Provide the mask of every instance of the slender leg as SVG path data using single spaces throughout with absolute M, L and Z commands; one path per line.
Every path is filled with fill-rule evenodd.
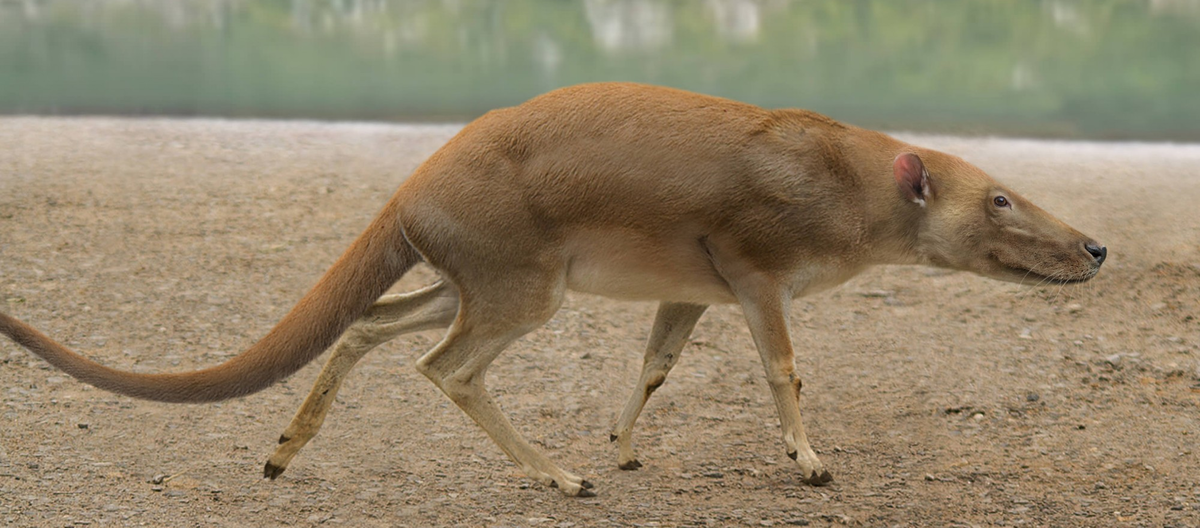
M 789 297 L 784 295 L 781 288 L 766 287 L 743 291 L 734 290 L 738 295 L 753 338 L 762 360 L 766 374 L 781 420 L 781 426 L 788 456 L 799 464 L 805 483 L 818 486 L 827 484 L 833 479 L 810 446 L 802 424 L 799 406 L 799 399 L 802 383 L 795 371 L 794 354 L 787 326 Z
M 511 342 L 544 323 L 557 310 L 562 298 L 562 285 L 546 286 L 554 283 L 554 279 L 526 280 L 511 277 L 505 282 L 503 291 L 474 292 L 461 284 L 463 305 L 446 338 L 433 350 L 417 361 L 417 369 L 426 376 L 483 429 L 488 435 L 528 476 L 545 485 L 558 488 L 568 496 L 593 496 L 592 485 L 578 476 L 564 471 L 525 440 L 504 415 L 484 386 L 487 367 Z
M 784 282 L 757 267 L 752 260 L 741 256 L 735 245 L 719 240 L 702 239 L 701 244 L 713 263 L 714 268 L 730 287 L 742 308 L 754 341 L 764 366 L 766 377 L 779 413 L 783 438 L 788 456 L 797 462 L 802 473 L 804 482 L 816 486 L 828 484 L 833 479 L 810 446 L 802 423 L 799 402 L 802 383 L 795 371 L 794 354 L 788 328 L 788 320 L 791 295 Z M 794 282 L 797 277 L 791 276 L 786 281 Z
M 273 479 L 281 474 L 295 456 L 318 432 L 342 382 L 359 360 L 375 347 L 402 334 L 436 328 L 445 328 L 452 323 L 458 310 L 458 292 L 450 285 L 441 282 L 422 289 L 404 294 L 387 296 L 381 299 L 339 339 L 312 390 L 279 440 L 279 445 L 264 467 L 264 476 Z
M 664 302 L 660 303 L 645 353 L 642 371 L 636 388 L 625 406 L 609 439 L 618 443 L 618 465 L 621 469 L 632 470 L 643 466 L 636 458 L 631 438 L 634 425 L 650 396 L 665 380 L 667 375 L 676 363 L 688 338 L 707 306 L 690 304 Z

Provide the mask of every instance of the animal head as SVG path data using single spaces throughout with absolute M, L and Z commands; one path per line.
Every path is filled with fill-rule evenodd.
M 956 157 L 932 151 L 922 151 L 920 155 L 910 152 L 901 153 L 893 162 L 894 177 L 902 195 L 921 217 L 916 250 L 928 263 L 941 267 L 969 271 L 992 278 L 1016 282 L 1036 283 L 1045 281 L 1059 283 L 1085 281 L 1095 276 L 1107 255 L 1107 249 L 994 180 L 981 170 Z

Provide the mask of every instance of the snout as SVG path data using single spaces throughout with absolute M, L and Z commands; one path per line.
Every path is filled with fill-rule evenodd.
M 1103 264 L 1107 256 L 1107 248 L 1098 244 L 1096 241 L 1090 241 L 1085 244 L 1084 248 L 1094 259 L 1097 267 Z

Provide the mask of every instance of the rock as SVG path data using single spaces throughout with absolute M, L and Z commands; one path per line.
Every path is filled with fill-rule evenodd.
M 1036 402 L 1040 400 L 1040 396 L 1036 393 L 1029 393 L 1026 397 L 1026 401 L 1031 402 Z
M 858 293 L 860 296 L 868 298 L 886 298 L 894 296 L 895 292 L 888 290 L 869 290 Z
M 1083 305 L 1078 303 L 1072 303 L 1068 304 L 1066 308 L 1068 313 L 1073 314 L 1080 313 L 1083 309 Z

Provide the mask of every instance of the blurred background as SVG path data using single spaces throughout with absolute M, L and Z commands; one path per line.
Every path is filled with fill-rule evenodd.
M 1200 0 L 897 1 L 661 0 L 0 0 L 0 114 L 76 114 L 211 116 L 348 120 L 465 122 L 495 107 L 509 106 L 556 87 L 591 81 L 622 80 L 668 85 L 774 107 L 806 107 L 858 125 L 891 130 L 1065 138 L 1200 141 Z

